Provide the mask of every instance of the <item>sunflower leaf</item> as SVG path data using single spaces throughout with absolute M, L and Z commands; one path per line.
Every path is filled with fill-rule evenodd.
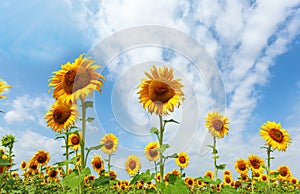
M 169 119 L 171 120 L 163 120 L 165 125 L 167 123 L 169 122 L 172 122 L 177 124 L 181 124 L 179 122 L 173 119 Z
M 220 170 L 224 170 L 226 166 L 226 164 L 219 164 L 221 165 L 217 165 L 216 168 Z
M 89 117 L 85 120 L 88 122 L 90 122 L 94 121 L 94 117 Z
M 93 181 L 93 185 L 96 186 L 103 185 L 109 183 L 109 180 L 114 177 L 110 176 L 102 176 L 98 178 Z
M 91 172 L 90 168 L 87 167 L 85 168 L 81 171 L 81 174 L 86 175 L 90 175 L 91 173 Z
M 163 153 L 166 149 L 170 147 L 169 144 L 163 144 L 160 149 L 161 152 Z
M 105 144 L 102 144 L 88 148 L 86 148 L 87 151 L 98 150 L 102 147 L 106 145 Z
M 93 101 L 85 101 L 84 104 L 85 109 L 90 108 L 88 107 L 93 108 Z
M 152 127 L 150 131 L 151 134 L 154 134 L 159 135 L 159 130 L 157 128 L 153 127 Z
M 78 175 L 76 174 L 78 173 L 72 173 L 70 174 L 65 176 L 63 180 L 62 181 L 62 185 L 65 186 L 69 187 L 73 190 L 77 189 L 79 185 L 83 182 L 85 176 L 84 174 Z
M 178 158 L 178 154 L 176 153 L 173 154 L 168 156 L 167 155 L 166 159 L 171 158 Z

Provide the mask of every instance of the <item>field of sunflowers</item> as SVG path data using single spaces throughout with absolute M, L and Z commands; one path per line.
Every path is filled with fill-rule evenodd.
M 213 145 L 206 145 L 211 149 L 213 170 L 208 170 L 202 176 L 192 177 L 183 172 L 188 166 L 190 159 L 186 152 L 179 152 L 167 156 L 165 152 L 170 146 L 164 142 L 164 134 L 166 126 L 170 123 L 181 124 L 174 119 L 164 120 L 165 116 L 171 114 L 185 99 L 182 91 L 183 85 L 180 79 L 174 77 L 172 68 L 152 66 L 149 72 L 145 72 L 145 77 L 138 86 L 139 101 L 145 110 L 159 118 L 159 122 L 156 127 L 149 129 L 151 133 L 157 137 L 157 141 L 149 142 L 144 149 L 145 157 L 153 163 L 154 170 L 141 171 L 141 163 L 139 157 L 129 154 L 124 165 L 127 173 L 132 177 L 128 180 L 120 180 L 111 164 L 112 156 L 118 148 L 118 137 L 111 133 L 105 134 L 98 145 L 91 147 L 86 146 L 86 125 L 94 119 L 87 114 L 87 109 L 94 106 L 90 98 L 95 91 L 102 92 L 101 88 L 105 82 L 105 77 L 96 71 L 100 68 L 95 61 L 82 55 L 73 61 L 62 65 L 60 70 L 53 72 L 49 81 L 50 90 L 55 101 L 45 114 L 44 118 L 49 128 L 56 132 L 55 139 L 62 139 L 64 143 L 64 160 L 49 165 L 50 154 L 45 150 L 37 150 L 29 161 L 23 161 L 19 164 L 14 163 L 15 156 L 13 151 L 14 145 L 18 140 L 12 135 L 6 134 L 1 137 L 0 158 L 0 193 L 119 193 L 168 193 L 172 194 L 197 193 L 300 193 L 300 185 L 297 178 L 293 176 L 288 166 L 283 165 L 271 170 L 272 153 L 284 151 L 288 148 L 292 140 L 288 132 L 281 127 L 280 123 L 269 121 L 264 122 L 258 132 L 265 141 L 265 145 L 257 145 L 257 147 L 265 150 L 266 159 L 251 154 L 247 157 L 236 160 L 234 166 L 239 175 L 235 180 L 230 170 L 226 169 L 226 164 L 221 164 L 217 162 L 222 153 L 217 151 L 217 141 L 221 141 L 229 133 L 229 119 L 220 112 L 210 112 L 205 119 L 207 128 L 213 139 Z M 14 89 L 1 78 L 0 83 L 0 100 L 6 98 L 5 92 Z M 91 165 L 87 164 L 90 152 L 96 150 L 101 150 L 109 158 L 104 160 L 100 155 L 92 156 Z M 178 168 L 165 173 L 165 165 L 167 160 L 172 160 L 177 164 Z

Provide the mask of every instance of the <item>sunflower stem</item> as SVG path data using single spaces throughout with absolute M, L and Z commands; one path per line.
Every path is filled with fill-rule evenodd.
M 108 154 L 108 173 L 110 173 L 111 163 L 110 164 L 111 158 L 111 154 Z
M 270 193 L 270 167 L 271 153 L 271 146 L 269 145 L 267 149 L 267 173 L 268 179 L 267 186 L 268 184 L 267 190 L 268 188 L 268 193 Z
M 161 148 L 163 144 L 163 139 L 164 127 L 162 117 L 162 115 L 159 115 L 160 125 L 159 143 L 160 147 Z M 161 178 L 160 182 L 163 182 L 164 174 L 164 169 L 163 158 L 163 154 L 161 150 L 160 153 L 160 164 L 159 162 L 160 168 L 160 174 Z
M 69 158 L 69 146 L 68 145 L 69 133 L 66 133 L 65 146 L 66 144 L 66 159 L 68 162 Z M 68 168 L 69 170 L 68 166 L 69 168 L 69 164 L 67 161 L 66 166 L 66 173 L 64 174 L 68 174 Z
M 213 152 L 214 166 L 214 176 L 215 178 L 213 179 L 217 180 L 218 176 L 217 162 L 217 158 L 216 145 L 216 136 L 214 136 L 213 139 Z
M 80 157 L 81 161 L 81 166 L 80 170 L 83 170 L 85 167 L 85 157 L 84 159 L 85 153 L 84 155 L 85 147 L 85 135 L 86 119 L 86 110 L 85 106 L 84 99 L 83 97 L 79 98 L 81 99 L 82 113 L 82 137 L 80 143 L 81 141 L 80 147 L 81 145 L 81 153 Z M 80 192 L 81 194 L 84 193 L 84 182 L 82 182 L 80 188 Z

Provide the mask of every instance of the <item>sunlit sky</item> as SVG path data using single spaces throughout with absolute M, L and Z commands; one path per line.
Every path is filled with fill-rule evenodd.
M 50 165 L 63 159 L 62 142 L 55 140 L 55 133 L 45 125 L 44 115 L 54 101 L 48 86 L 48 80 L 53 72 L 59 70 L 62 64 L 73 61 L 82 53 L 88 54 L 104 40 L 123 30 L 146 25 L 164 26 L 181 32 L 192 38 L 207 51 L 220 73 L 225 91 L 225 107 L 224 114 L 230 119 L 230 128 L 229 135 L 217 141 L 220 157 L 219 163 L 227 163 L 227 168 L 234 171 L 234 161 L 239 158 L 247 158 L 251 153 L 266 158 L 265 150 L 259 149 L 264 143 L 258 132 L 261 125 L 268 120 L 279 122 L 291 135 L 292 143 L 286 152 L 274 152 L 275 159 L 270 166 L 274 169 L 281 165 L 288 165 L 295 176 L 299 178 L 300 170 L 297 164 L 300 153 L 300 73 L 299 58 L 300 48 L 300 0 L 279 1 L 240 1 L 236 0 L 219 2 L 215 1 L 145 1 L 103 1 L 97 0 L 73 1 L 69 0 L 48 2 L 31 0 L 21 5 L 17 0 L 3 0 L 0 6 L 0 77 L 13 87 L 5 94 L 8 98 L 0 101 L 0 110 L 5 111 L 0 116 L 0 136 L 10 133 L 16 136 L 17 141 L 14 150 L 16 156 L 15 161 L 18 165 L 23 160 L 29 160 L 37 150 L 43 149 L 51 153 Z M 94 108 L 89 111 L 89 115 L 96 117 L 95 121 L 88 124 L 87 141 L 88 146 L 97 145 L 104 133 L 111 132 L 119 136 L 120 148 L 112 158 L 114 167 L 121 178 L 129 178 L 124 169 L 124 163 L 127 155 L 136 154 L 141 158 L 143 169 L 153 167 L 143 154 L 143 148 L 151 141 L 156 139 L 148 133 L 152 126 L 158 127 L 158 121 L 155 115 L 149 116 L 138 102 L 136 88 L 139 82 L 144 76 L 143 71 L 148 71 L 152 64 L 169 66 L 175 69 L 175 76 L 183 80 L 186 101 L 168 117 L 176 119 L 182 123 L 181 127 L 176 125 L 170 125 L 165 139 L 171 146 L 171 152 L 187 151 L 191 159 L 186 173 L 191 176 L 202 176 L 206 170 L 213 170 L 212 160 L 209 152 L 203 151 L 203 142 L 207 134 L 204 124 L 205 115 L 212 110 L 212 98 L 209 93 L 210 87 L 206 81 L 208 75 L 201 74 L 188 67 L 195 66 L 183 55 L 184 51 L 176 51 L 165 48 L 145 45 L 138 48 L 127 48 L 105 64 L 101 64 L 101 53 L 97 53 L 97 63 L 103 67 L 101 72 L 107 79 L 104 85 L 102 94 L 95 93 L 92 99 L 95 103 Z M 167 171 L 176 168 L 174 161 L 170 161 L 167 166 Z M 91 155 L 99 154 L 105 159 L 105 154 L 100 151 L 94 151 Z

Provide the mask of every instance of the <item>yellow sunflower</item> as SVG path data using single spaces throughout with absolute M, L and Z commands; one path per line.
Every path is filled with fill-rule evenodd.
M 279 166 L 277 170 L 278 170 L 279 174 L 277 178 L 281 181 L 285 181 L 289 180 L 289 179 L 292 174 L 288 166 Z
M 232 176 L 230 175 L 232 174 L 230 170 L 226 169 L 225 171 L 224 169 L 223 176 L 228 175 Z
M 141 165 L 140 161 L 138 157 L 134 155 L 129 155 L 127 159 L 125 165 L 126 170 L 129 175 L 134 175 L 140 170 L 141 166 Z
M 30 174 L 32 175 L 38 172 L 38 162 L 35 160 L 30 160 L 28 166 L 28 172 L 27 170 L 28 174 Z
M 246 173 L 242 173 L 241 175 L 240 173 L 240 178 L 243 182 L 247 182 L 249 179 L 248 174 Z
M 31 160 L 35 161 L 39 164 L 37 165 L 44 166 L 48 163 L 50 159 L 50 155 L 49 152 L 47 152 L 43 150 L 38 150 L 35 154 Z
M 109 154 L 111 154 L 117 150 L 118 146 L 118 139 L 114 134 L 110 133 L 109 134 L 105 134 L 103 138 L 101 140 L 100 145 L 104 145 L 101 149 L 104 153 Z
M 180 102 L 184 100 L 184 94 L 181 89 L 184 86 L 180 83 L 180 79 L 173 80 L 173 68 L 168 69 L 167 67 L 157 69 L 155 66 L 151 66 L 151 73 L 144 72 L 147 78 L 142 80 L 138 87 L 139 91 L 138 91 L 140 103 L 143 104 L 143 108 L 146 109 L 147 107 L 149 114 L 155 113 L 158 115 L 168 115 L 169 113 L 174 111 L 175 106 L 180 107 Z
M 185 179 L 184 177 L 184 182 L 187 186 L 191 188 L 192 187 L 194 186 L 195 182 L 194 178 L 192 177 L 186 177 Z
M 158 142 L 150 142 L 145 148 L 145 154 L 148 160 L 151 161 L 157 161 L 159 159 L 160 155 L 159 150 L 158 150 L 160 146 Z
M 261 137 L 265 140 L 266 140 L 266 144 L 270 146 L 274 149 L 278 149 L 278 151 L 286 151 L 286 149 L 289 145 L 291 143 L 291 139 L 290 136 L 285 129 L 281 128 L 281 127 L 280 123 L 273 122 L 269 121 L 268 121 L 261 126 L 260 133 Z
M 210 113 L 208 113 L 208 115 L 206 118 L 206 126 L 210 132 L 212 136 L 220 138 L 223 138 L 225 134 L 226 135 L 228 134 L 229 128 L 228 126 L 229 122 L 228 118 L 225 116 L 221 115 L 221 113 L 213 112 Z
M 268 182 L 268 175 L 266 174 L 260 174 L 260 176 L 258 178 L 259 181 L 264 182 Z
M 55 132 L 57 132 L 61 133 L 62 129 L 68 130 L 69 127 L 74 124 L 77 117 L 78 115 L 79 117 L 79 113 L 77 110 L 77 106 L 74 104 L 72 105 L 64 103 L 61 101 L 57 101 L 51 106 L 52 108 L 46 113 L 45 118 L 47 121 L 47 126 L 51 127 Z
M 237 161 L 236 159 L 235 168 L 237 171 L 238 172 L 242 174 L 247 173 L 248 171 L 248 161 L 247 161 L 243 159 L 238 159 Z
M 80 147 L 80 136 L 77 134 L 74 133 L 70 135 L 68 139 L 68 145 L 69 145 L 71 149 L 76 150 L 78 150 Z
M 290 177 L 289 180 L 290 183 L 294 185 L 297 185 L 299 181 L 298 180 L 296 177 Z
M 263 159 L 258 157 L 257 155 L 251 155 L 248 157 L 248 161 L 250 168 L 251 166 L 252 172 L 257 173 L 262 173 L 263 169 L 263 166 L 265 163 Z
M 207 176 L 211 179 L 215 178 L 214 177 L 214 175 L 212 171 L 209 170 L 205 172 L 204 177 Z
M 95 155 L 97 156 L 94 156 L 91 162 L 93 168 L 99 175 L 104 169 L 104 163 L 100 156 L 99 155 Z
M 68 62 L 61 66 L 61 70 L 51 73 L 54 75 L 49 80 L 49 85 L 53 91 L 53 98 L 60 99 L 68 103 L 71 102 L 76 103 L 78 98 L 85 99 L 88 95 L 92 96 L 93 90 L 97 90 L 101 93 L 101 88 L 105 79 L 105 77 L 95 71 L 101 66 L 93 64 L 95 61 L 88 58 L 83 58 L 83 53 L 72 63 Z
M 186 152 L 181 152 L 176 155 L 179 157 L 175 158 L 175 161 L 177 165 L 178 166 L 182 168 L 186 168 L 189 163 L 189 157 Z
M 58 170 L 52 168 L 48 168 L 50 169 L 47 169 L 46 174 L 47 172 L 48 177 L 53 180 L 55 180 L 57 177 L 59 173 Z
M 12 87 L 8 85 L 7 84 L 7 83 L 0 78 L 0 99 L 8 98 L 5 96 L 1 94 L 8 91 L 7 90 L 7 89 Z
M 232 175 L 225 175 L 223 178 L 223 183 L 226 185 L 232 186 L 230 185 L 234 182 L 231 176 Z
M 20 165 L 21 170 L 25 170 L 27 168 L 27 164 L 26 161 L 22 161 Z

